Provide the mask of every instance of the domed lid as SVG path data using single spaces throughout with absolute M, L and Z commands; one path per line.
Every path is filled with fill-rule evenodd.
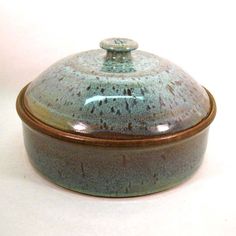
M 139 45 L 130 39 L 120 38 L 112 38 L 100 42 L 101 49 L 82 52 L 63 59 L 50 67 L 36 78 L 27 88 L 24 98 L 24 103 L 27 109 L 34 117 L 52 127 L 69 132 L 98 137 L 109 137 L 113 138 L 155 136 L 170 134 L 190 128 L 203 120 L 208 114 L 210 110 L 210 103 L 207 91 L 180 68 L 164 59 L 147 52 L 135 50 Z

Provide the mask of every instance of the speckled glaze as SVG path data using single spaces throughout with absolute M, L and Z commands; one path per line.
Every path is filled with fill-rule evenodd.
M 138 44 L 134 41 L 124 38 L 112 38 L 100 42 L 101 49 L 82 52 L 63 59 L 50 67 L 21 91 L 17 99 L 17 111 L 23 122 L 24 143 L 30 160 L 34 167 L 54 183 L 69 189 L 90 195 L 110 197 L 127 197 L 143 195 L 161 191 L 177 185 L 192 175 L 200 166 L 207 145 L 208 127 L 215 117 L 216 107 L 213 96 L 181 69 L 172 63 L 155 55 L 137 50 Z
M 210 109 L 210 103 L 206 91 L 186 73 L 175 65 L 155 55 L 141 51 L 130 52 L 138 47 L 136 42 L 125 39 L 109 39 L 101 42 L 101 47 L 107 50 L 92 50 L 73 55 L 58 62 L 44 72 L 30 84 L 26 92 L 25 101 L 29 111 L 40 120 L 56 128 L 68 131 L 87 134 L 93 134 L 97 136 L 108 136 L 113 134 L 146 136 L 168 134 L 189 128 L 201 121 L 208 113 Z
M 193 137 L 177 142 L 166 145 L 155 146 L 151 147 L 135 147 L 131 148 L 103 147 L 67 142 L 45 135 L 30 128 L 24 125 L 24 139 L 27 152 L 34 167 L 56 184 L 75 191 L 96 196 L 115 197 L 127 197 L 144 195 L 165 190 L 182 182 L 188 178 L 197 170 L 201 163 L 206 148 L 208 129 L 207 129 Z

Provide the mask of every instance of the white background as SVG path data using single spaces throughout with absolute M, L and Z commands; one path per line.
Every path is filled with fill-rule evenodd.
M 236 10 L 235 1 L 206 1 L 175 0 L 155 1 L 102 0 L 66 1 L 24 1 L 0 1 L 0 136 L 0 236 L 11 236 L 86 235 L 130 235 L 159 235 L 236 236 L 236 157 L 235 153 L 236 143 L 235 115 L 236 103 Z M 51 64 L 65 56 L 81 51 L 97 48 L 101 39 L 114 36 L 129 37 L 139 42 L 139 48 L 169 59 L 182 67 L 200 83 L 209 89 L 215 97 L 218 107 L 217 117 L 211 127 L 209 143 L 203 164 L 197 173 L 189 181 L 171 190 L 149 196 L 127 199 L 111 199 L 91 197 L 66 190 L 49 182 L 36 173 L 29 163 L 24 147 L 22 137 L 21 122 L 15 111 L 15 100 L 20 89 Z

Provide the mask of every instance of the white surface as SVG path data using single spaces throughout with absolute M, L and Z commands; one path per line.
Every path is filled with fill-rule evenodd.
M 235 26 L 236 18 L 234 1 L 192 1 L 188 0 L 184 1 L 129 1 L 125 0 L 113 1 L 67 1 L 0 1 L 0 121 L 1 126 L 0 139 L 0 236 L 77 235 L 130 235 L 159 235 L 236 236 L 236 200 L 235 183 L 236 178 L 235 125 L 235 110 L 236 94 L 235 90 L 236 72 L 236 45 Z M 170 60 L 181 66 L 214 94 L 218 107 L 218 115 L 211 128 L 208 147 L 203 165 L 193 178 L 180 186 L 168 191 L 148 196 L 129 199 L 110 199 L 91 197 L 68 191 L 49 182 L 36 173 L 29 163 L 24 147 L 22 138 L 21 123 L 15 111 L 15 99 L 20 89 L 56 60 L 73 53 L 98 47 L 99 40 L 112 36 L 130 37 L 139 42 L 141 49 L 153 52 Z

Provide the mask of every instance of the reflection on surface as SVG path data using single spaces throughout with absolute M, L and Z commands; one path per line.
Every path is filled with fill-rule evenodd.
M 81 122 L 79 122 L 77 123 L 72 126 L 75 131 L 80 132 L 85 132 L 88 126 L 85 124 Z
M 153 133 L 163 133 L 167 131 L 172 127 L 167 123 L 168 124 L 160 124 L 149 128 L 149 130 Z
M 84 105 L 86 105 L 90 103 L 95 102 L 102 101 L 106 99 L 126 99 L 124 98 L 128 99 L 133 98 L 133 99 L 144 100 L 144 97 L 142 96 L 132 96 L 124 95 L 108 96 L 97 95 L 90 98 L 87 98 Z
M 162 125 L 157 125 L 157 127 L 156 127 L 158 132 L 164 132 L 170 129 L 169 124 L 160 124 Z

